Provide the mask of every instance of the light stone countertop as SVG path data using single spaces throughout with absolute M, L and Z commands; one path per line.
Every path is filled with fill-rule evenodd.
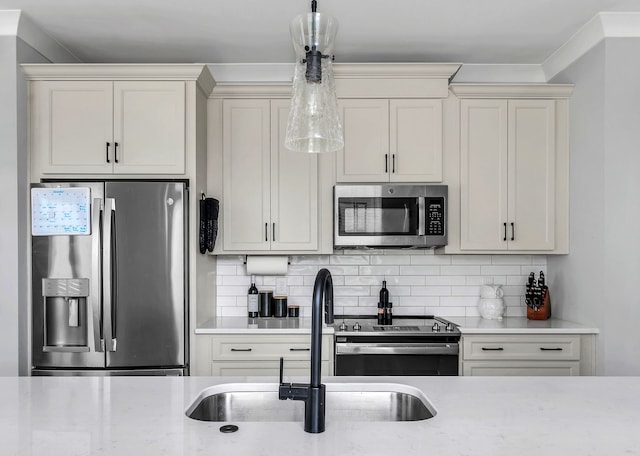
M 479 317 L 444 317 L 458 325 L 462 334 L 569 334 L 598 334 L 600 329 L 593 327 L 584 325 L 564 320 L 551 318 L 547 320 L 530 320 L 525 317 L 506 317 L 501 320 L 490 320 Z
M 195 334 L 311 334 L 311 318 L 291 317 L 282 318 L 268 317 L 249 318 L 247 317 L 220 317 L 215 319 L 211 319 L 199 325 L 195 330 Z M 333 334 L 334 330 L 332 326 L 328 326 L 323 323 L 323 334 Z
M 463 335 L 468 334 L 598 334 L 600 329 L 568 321 L 551 318 L 547 320 L 530 320 L 525 317 L 506 317 L 502 320 L 489 320 L 478 317 L 443 317 L 458 325 Z M 250 319 L 246 317 L 221 317 L 207 321 L 197 326 L 195 334 L 310 334 L 311 318 L 277 318 L 273 317 Z M 323 325 L 323 334 L 333 334 L 334 330 L 332 326 Z
M 388 423 L 378 422 L 327 422 L 325 433 L 305 434 L 302 422 L 264 422 L 238 423 L 239 431 L 230 435 L 219 432 L 220 423 L 194 421 L 185 416 L 184 411 L 202 389 L 216 384 L 238 382 L 273 382 L 275 391 L 276 378 L 212 377 L 0 377 L 0 436 L 3 455 L 194 455 L 259 455 L 296 456 L 300 455 L 387 456 L 511 455 L 640 455 L 638 424 L 640 420 L 640 377 L 333 377 L 323 379 L 325 383 L 351 381 L 405 383 L 421 389 L 437 410 L 436 416 L 425 421 Z

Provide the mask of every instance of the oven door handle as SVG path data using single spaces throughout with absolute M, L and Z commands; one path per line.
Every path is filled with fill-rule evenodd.
M 406 344 L 380 344 L 358 343 L 338 343 L 335 345 L 336 355 L 344 354 L 347 355 L 358 355 L 362 354 L 373 355 L 394 355 L 398 354 L 403 355 L 457 355 L 459 352 L 459 344 L 454 342 L 448 342 L 444 343 L 428 343 Z

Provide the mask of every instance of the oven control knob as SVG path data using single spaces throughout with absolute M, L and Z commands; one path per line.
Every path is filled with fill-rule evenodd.
M 431 328 L 433 332 L 440 332 L 440 326 L 437 322 L 433 324 L 432 328 Z
M 357 321 L 353 326 L 353 330 L 356 331 L 357 331 L 361 330 L 361 326 Z
M 339 328 L 337 328 L 341 331 L 345 331 L 348 330 L 348 327 L 345 322 L 342 322 L 339 326 Z
M 447 322 L 446 328 L 445 328 L 447 332 L 453 332 L 455 329 L 454 325 L 450 322 L 448 324 Z

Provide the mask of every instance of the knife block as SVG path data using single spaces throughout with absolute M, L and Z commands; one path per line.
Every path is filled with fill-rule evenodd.
M 533 320 L 545 320 L 551 317 L 551 313 L 550 298 L 550 294 L 547 288 L 544 293 L 540 307 L 536 310 L 531 307 L 527 306 L 527 318 Z

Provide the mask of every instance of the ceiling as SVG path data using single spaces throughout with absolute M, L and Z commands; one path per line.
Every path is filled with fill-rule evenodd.
M 298 14 L 310 12 L 310 0 L 208 0 L 0 0 L 0 10 L 19 9 L 33 22 L 83 62 L 158 63 L 284 63 L 294 60 L 288 29 L 290 20 Z M 497 64 L 540 64 L 600 11 L 640 11 L 640 1 L 631 0 L 318 0 L 318 11 L 336 16 L 340 24 L 335 46 L 336 62 L 451 62 Z

